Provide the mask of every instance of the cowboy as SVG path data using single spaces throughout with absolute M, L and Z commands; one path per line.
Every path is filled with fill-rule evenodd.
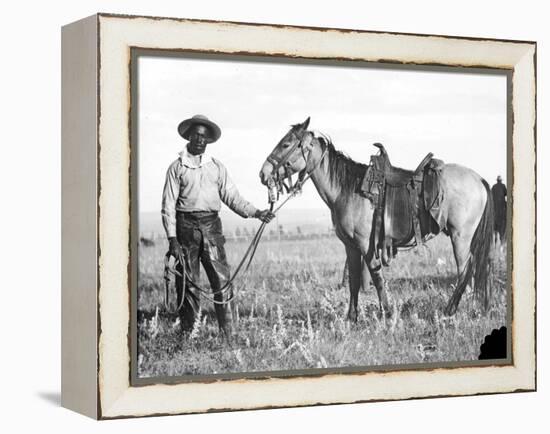
M 231 309 L 228 309 L 227 302 L 232 296 L 231 286 L 221 290 L 230 278 L 230 268 L 226 258 L 221 221 L 218 214 L 223 201 L 230 209 L 244 218 L 254 217 L 268 223 L 274 218 L 274 214 L 267 210 L 259 210 L 241 196 L 223 164 L 205 153 L 208 144 L 216 142 L 221 136 L 220 127 L 203 115 L 196 115 L 181 122 L 178 127 L 178 133 L 189 142 L 178 157 L 168 168 L 162 199 L 162 220 L 169 242 L 169 253 L 177 259 L 184 255 L 187 261 L 188 275 L 194 282 L 198 282 L 201 262 L 208 278 L 214 295 L 216 315 L 219 327 L 229 341 L 231 333 Z M 200 307 L 197 289 L 187 280 L 185 287 L 184 302 L 179 314 L 183 330 L 191 330 Z M 178 306 L 181 302 L 183 294 L 183 277 L 177 277 Z
M 494 219 L 495 225 L 494 229 L 498 234 L 502 242 L 505 234 L 506 224 L 507 196 L 507 190 L 505 185 L 502 181 L 502 177 L 499 175 L 497 178 L 497 183 L 493 185 L 492 189 L 492 193 L 494 205 Z

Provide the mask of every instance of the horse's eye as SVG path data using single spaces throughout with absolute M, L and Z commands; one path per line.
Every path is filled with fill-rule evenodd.
M 284 148 L 287 148 L 291 145 L 287 142 L 286 142 L 282 144 L 283 149 Z

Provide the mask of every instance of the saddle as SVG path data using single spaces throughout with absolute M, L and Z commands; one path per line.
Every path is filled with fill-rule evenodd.
M 375 209 L 373 217 L 370 242 L 373 243 L 376 257 L 382 257 L 382 261 L 386 266 L 397 253 L 398 248 L 414 247 L 425 241 L 429 234 L 438 234 L 441 228 L 439 222 L 435 221 L 430 211 L 434 209 L 440 210 L 442 197 L 439 175 L 443 162 L 433 158 L 433 153 L 428 153 L 420 163 L 415 170 L 407 170 L 392 166 L 387 152 L 382 144 L 374 143 L 379 150 L 378 154 L 371 156 L 371 160 L 361 186 L 361 193 L 372 201 Z

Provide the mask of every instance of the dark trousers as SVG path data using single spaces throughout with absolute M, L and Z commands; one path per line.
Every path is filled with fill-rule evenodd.
M 232 287 L 227 288 L 221 293 L 215 293 L 226 284 L 230 277 L 230 268 L 227 262 L 225 248 L 225 237 L 223 236 L 221 220 L 216 212 L 194 212 L 190 213 L 178 212 L 176 222 L 177 238 L 185 252 L 188 273 L 193 281 L 199 285 L 200 265 L 201 263 L 208 278 L 213 294 L 208 294 L 209 297 L 213 297 L 216 302 L 223 302 L 229 299 L 232 294 Z M 197 289 L 187 280 L 184 303 L 180 313 L 180 320 L 184 330 L 191 330 L 200 307 L 200 300 Z M 226 335 L 230 336 L 232 319 L 230 305 L 215 303 L 215 311 L 219 327 Z M 178 305 L 181 301 L 183 282 L 181 277 L 176 277 L 176 285 L 178 292 Z
M 494 201 L 494 211 L 495 229 L 499 234 L 502 239 L 505 235 L 506 225 L 506 205 L 507 205 L 505 201 Z

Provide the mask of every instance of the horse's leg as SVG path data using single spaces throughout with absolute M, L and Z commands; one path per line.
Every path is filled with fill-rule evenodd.
M 390 307 L 387 296 L 384 279 L 382 273 L 382 265 L 380 260 L 375 257 L 374 252 L 374 247 L 371 241 L 369 248 L 365 257 L 365 261 L 371 276 L 372 280 L 377 292 L 379 301 L 379 306 L 381 311 L 387 314 L 391 313 Z
M 348 319 L 356 322 L 358 315 L 358 293 L 361 286 L 361 263 L 362 258 L 361 251 L 358 249 L 350 246 L 346 246 L 347 261 L 348 269 L 348 275 L 350 294 L 350 298 L 348 314 Z
M 491 263 L 494 244 L 494 222 L 492 196 L 488 184 L 477 176 L 467 176 L 468 172 L 462 170 L 463 174 L 455 173 L 455 189 L 449 187 L 447 197 L 449 205 L 447 222 L 450 229 L 451 236 L 458 274 L 457 285 L 445 309 L 445 315 L 453 315 L 456 311 L 462 295 L 471 282 L 472 277 L 475 282 L 474 288 L 476 297 L 481 301 L 485 309 L 488 307 L 491 285 L 492 268 Z M 448 187 L 453 177 L 447 180 Z M 466 190 L 469 194 L 463 194 Z M 461 188 L 456 188 L 458 184 Z
M 368 267 L 367 262 L 364 256 L 362 256 L 361 267 L 361 289 L 365 290 L 366 292 L 369 288 L 369 277 L 370 273 Z
M 340 284 L 340 288 L 344 287 L 349 280 L 349 270 L 348 263 L 347 259 L 346 259 L 342 275 L 342 279 Z
M 467 232 L 451 231 L 451 238 L 453 250 L 457 268 L 457 282 L 455 290 L 450 299 L 446 307 L 445 312 L 446 315 L 453 315 L 456 311 L 461 298 L 467 287 L 470 287 L 471 281 L 470 277 L 467 282 L 462 281 L 466 278 L 466 267 L 467 267 L 471 256 L 470 247 L 473 233 Z

